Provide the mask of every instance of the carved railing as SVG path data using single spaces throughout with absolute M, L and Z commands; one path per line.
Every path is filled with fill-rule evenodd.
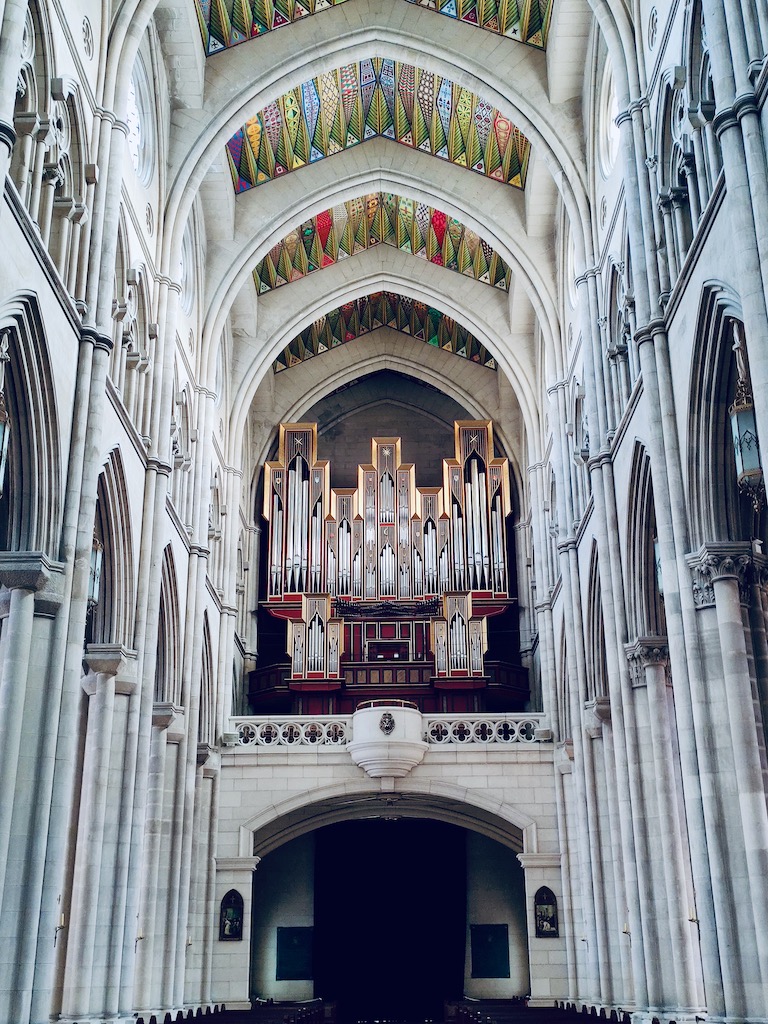
M 449 714 L 423 715 L 424 741 L 439 746 L 454 744 L 461 745 L 493 743 L 503 745 L 538 742 L 542 737 L 536 733 L 543 726 L 543 715 L 531 714 Z
M 531 744 L 550 737 L 544 730 L 544 715 L 534 713 L 516 714 L 436 714 L 423 716 L 423 739 L 433 746 L 459 745 L 463 746 L 495 744 L 505 746 L 513 744 Z M 345 747 L 353 738 L 352 716 L 306 716 L 263 716 L 239 717 L 231 720 L 237 747 L 274 749 L 281 747 Z
M 232 726 L 238 737 L 238 746 L 270 748 L 305 746 L 320 746 L 343 747 L 352 739 L 352 716 L 252 716 L 232 719 Z

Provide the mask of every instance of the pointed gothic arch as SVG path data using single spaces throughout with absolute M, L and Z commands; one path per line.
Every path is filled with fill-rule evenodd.
M 55 558 L 58 553 L 61 511 L 63 503 L 58 414 L 54 383 L 48 355 L 46 334 L 36 296 L 19 295 L 6 302 L 0 309 L 0 339 L 7 339 L 7 359 L 5 363 L 5 396 L 10 423 L 10 442 L 0 521 L 4 526 L 4 548 L 13 551 L 41 551 Z

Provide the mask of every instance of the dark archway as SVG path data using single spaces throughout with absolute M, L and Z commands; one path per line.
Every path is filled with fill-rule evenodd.
M 466 918 L 466 869 L 465 830 L 443 822 L 383 818 L 370 821 L 342 822 L 319 830 L 316 835 L 315 872 L 315 994 L 337 1002 L 342 1021 L 442 1019 L 444 1000 L 460 998 L 463 992 Z

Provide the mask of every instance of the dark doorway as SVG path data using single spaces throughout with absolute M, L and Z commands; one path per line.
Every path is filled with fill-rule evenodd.
M 316 834 L 315 881 L 315 994 L 338 1003 L 339 1018 L 346 1023 L 361 1020 L 443 1020 L 443 1000 L 461 997 L 463 987 L 466 917 L 466 861 L 464 829 L 434 821 L 377 819 L 369 821 L 339 823 L 319 830 Z

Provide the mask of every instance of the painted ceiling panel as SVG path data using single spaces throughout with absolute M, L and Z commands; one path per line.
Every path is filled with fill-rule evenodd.
M 531 145 L 524 135 L 500 112 L 466 88 L 426 70 L 384 58 L 374 57 L 347 65 L 299 85 L 256 113 L 226 144 L 235 191 L 239 193 L 372 138 L 383 137 L 430 154 L 509 185 L 524 187 Z
M 301 19 L 347 2 L 347 0 L 194 0 L 207 56 Z M 407 2 L 430 9 L 466 24 L 473 25 L 540 48 L 545 47 L 554 0 L 407 0 Z
M 306 221 L 280 241 L 255 267 L 254 278 L 259 294 L 298 280 L 315 271 L 334 264 L 356 253 L 380 244 L 390 245 L 495 287 L 508 291 L 511 272 L 504 260 L 488 243 L 461 222 L 425 204 L 389 193 L 378 192 L 340 204 Z
M 382 327 L 387 326 L 418 339 L 432 346 L 452 353 L 495 370 L 497 365 L 485 347 L 468 331 L 438 309 L 399 294 L 383 291 L 359 298 L 345 304 L 320 318 L 305 329 L 286 347 L 274 362 L 273 368 L 276 373 Z
M 541 48 L 545 48 L 554 0 L 407 0 L 407 2 L 430 9 L 464 23 L 483 28 L 501 35 Z
M 348 0 L 194 0 L 207 56 L 306 17 L 346 2 Z

